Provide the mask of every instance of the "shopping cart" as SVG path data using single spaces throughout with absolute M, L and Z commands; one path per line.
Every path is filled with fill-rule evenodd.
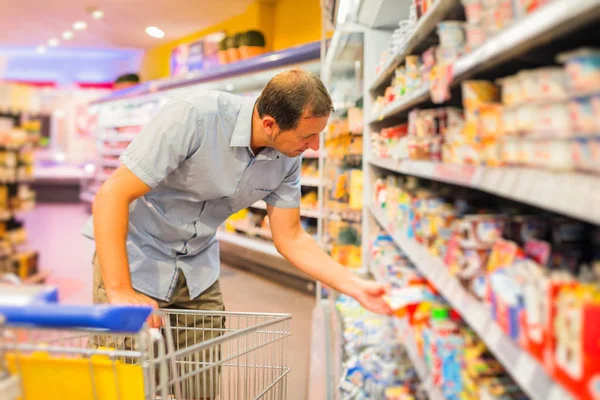
M 103 330 L 93 328 L 55 327 L 11 325 L 10 320 L 0 328 L 0 365 L 5 365 L 12 375 L 20 378 L 21 400 L 88 400 L 189 399 L 260 399 L 277 400 L 286 398 L 288 368 L 287 357 L 287 342 L 290 335 L 291 315 L 248 313 L 195 311 L 163 309 L 156 313 L 163 319 L 163 329 L 143 328 L 134 333 Z M 226 322 L 216 327 L 196 323 L 217 318 Z M 99 342 L 105 346 L 96 347 Z

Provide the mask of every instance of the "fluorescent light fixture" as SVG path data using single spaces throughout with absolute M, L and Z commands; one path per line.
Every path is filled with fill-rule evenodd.
M 72 31 L 68 30 L 65 30 L 62 34 L 62 38 L 65 40 L 69 40 L 73 38 L 74 35 Z
M 59 39 L 55 38 L 52 38 L 48 40 L 48 46 L 52 47 L 56 47 L 58 46 L 60 42 Z
M 87 27 L 87 23 L 84 21 L 76 21 L 73 25 L 73 29 L 76 31 L 82 31 L 86 29 Z
M 38 46 L 36 49 L 36 53 L 41 54 L 47 53 L 46 52 L 47 50 L 45 46 Z
M 91 15 L 92 15 L 92 18 L 97 20 L 103 18 L 104 14 L 104 12 L 100 10 L 94 10 Z
M 149 36 L 156 38 L 162 38 L 166 35 L 165 34 L 162 30 L 158 28 L 153 26 L 150 26 L 146 28 L 145 31 Z

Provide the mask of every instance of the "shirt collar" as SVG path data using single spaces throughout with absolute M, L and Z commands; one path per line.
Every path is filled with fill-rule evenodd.
M 250 144 L 252 127 L 252 120 L 255 102 L 256 99 L 250 98 L 244 98 L 243 102 L 236 121 L 230 144 L 233 147 L 245 147 L 250 148 Z
M 255 98 L 244 98 L 241 108 L 236 121 L 230 144 L 231 147 L 245 147 L 249 150 L 249 154 L 253 154 L 250 144 L 251 140 L 252 122 L 253 113 L 256 100 Z M 280 153 L 274 149 L 270 148 L 267 148 L 257 155 L 257 160 L 274 160 L 280 158 Z

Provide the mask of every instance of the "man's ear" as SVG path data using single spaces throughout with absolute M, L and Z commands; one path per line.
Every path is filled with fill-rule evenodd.
M 262 118 L 262 126 L 266 134 L 270 137 L 276 136 L 275 135 L 278 130 L 278 126 L 274 118 L 270 116 L 267 115 Z

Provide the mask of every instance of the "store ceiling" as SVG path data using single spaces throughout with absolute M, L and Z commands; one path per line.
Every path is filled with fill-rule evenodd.
M 126 48 L 147 49 L 182 37 L 223 21 L 243 12 L 253 0 L 97 0 L 93 1 L 69 0 L 0 0 L 0 46 L 30 46 L 47 45 L 50 38 L 59 38 L 61 47 L 110 48 Z M 161 39 L 151 37 L 145 33 L 146 26 L 157 26 L 165 32 L 165 37 Z M 86 21 L 88 26 L 85 31 L 73 31 L 72 25 L 77 20 Z M 104 17 L 98 20 L 92 19 L 91 12 L 94 8 L 104 11 Z M 60 37 L 64 30 L 72 30 L 75 36 L 67 42 Z

